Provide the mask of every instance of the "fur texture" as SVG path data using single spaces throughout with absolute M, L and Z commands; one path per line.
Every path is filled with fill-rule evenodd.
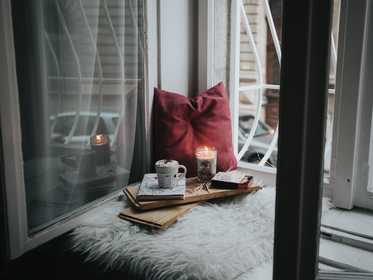
M 234 198 L 223 202 L 211 204 L 207 203 L 201 204 L 179 219 L 177 223 L 164 231 L 151 231 L 118 218 L 117 213 L 127 205 L 126 201 L 112 201 L 96 209 L 88 215 L 84 224 L 74 230 L 72 236 L 75 250 L 85 254 L 87 260 L 97 260 L 103 263 L 108 269 L 121 269 L 138 279 L 171 279 L 175 280 L 194 279 L 240 279 L 254 268 L 271 260 L 273 247 L 275 188 L 267 187 L 257 193 Z M 330 209 L 325 200 L 323 209 Z

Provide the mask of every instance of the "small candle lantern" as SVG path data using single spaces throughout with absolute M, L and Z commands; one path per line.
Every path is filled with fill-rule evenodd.
M 217 156 L 217 152 L 215 148 L 213 147 L 203 146 L 197 148 L 195 154 L 197 161 L 197 175 L 200 181 L 202 182 L 206 182 L 210 180 L 216 173 Z
M 96 134 L 98 135 L 93 135 L 91 138 L 91 148 L 96 154 L 96 163 L 99 165 L 105 165 L 110 163 L 110 140 L 108 136 L 104 134 Z

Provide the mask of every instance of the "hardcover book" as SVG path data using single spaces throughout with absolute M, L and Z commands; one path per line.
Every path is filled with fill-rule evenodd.
M 127 208 L 120 212 L 119 215 L 120 218 L 140 224 L 161 229 L 165 229 L 169 226 L 177 221 L 177 219 L 183 215 L 198 204 L 187 204 L 185 205 L 181 205 L 165 208 L 148 211 L 137 211 L 131 208 Z
M 245 187 L 249 187 L 253 180 L 253 177 L 245 174 L 237 170 L 233 170 L 235 171 L 222 172 L 218 172 L 211 180 L 211 187 L 220 188 L 234 188 Z
M 185 196 L 186 184 L 186 178 L 181 178 L 178 182 L 176 186 L 172 188 L 160 188 L 158 184 L 157 173 L 148 173 L 150 174 L 145 174 L 136 195 L 136 200 L 139 201 L 162 200 L 172 200 L 179 199 L 183 200 Z

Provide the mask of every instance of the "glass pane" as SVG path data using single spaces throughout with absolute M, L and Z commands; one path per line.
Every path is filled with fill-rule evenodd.
M 245 0 L 243 3 L 245 14 L 241 14 L 241 33 L 240 56 L 240 93 L 238 145 L 240 160 L 246 162 L 274 167 L 276 167 L 277 159 L 277 133 L 279 94 L 280 68 L 279 60 L 280 56 L 280 45 L 282 21 L 282 0 L 277 0 L 267 1 L 259 0 L 255 1 Z M 254 131 L 250 134 L 252 128 Z
M 282 0 L 243 0 L 246 18 L 241 14 L 240 71 L 240 102 L 238 142 L 239 160 L 245 162 L 276 167 L 277 161 L 277 129 L 279 112 L 280 82 L 280 68 L 282 16 Z M 326 142 L 324 160 L 325 178 L 329 180 L 329 175 L 331 158 L 332 128 L 334 112 L 335 78 L 336 73 L 339 12 L 340 1 L 334 1 L 333 21 L 330 63 L 330 75 L 328 103 Z M 248 129 L 244 127 L 247 119 L 252 119 L 250 127 L 255 126 L 252 138 Z M 259 119 L 254 126 L 255 118 Z M 262 132 L 265 126 L 266 133 Z M 266 156 L 266 161 L 262 160 Z
M 137 100 L 143 93 L 143 1 L 101 0 L 34 0 L 15 2 L 13 6 L 16 54 L 22 133 L 22 142 L 29 231 L 33 233 L 53 223 L 92 202 L 122 188 L 129 180 L 135 142 L 135 129 L 137 121 Z

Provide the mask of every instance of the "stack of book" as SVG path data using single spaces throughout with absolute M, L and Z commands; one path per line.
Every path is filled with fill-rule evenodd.
M 160 188 L 158 184 L 157 173 L 151 173 L 149 174 L 145 174 L 137 192 L 136 199 L 138 201 L 164 200 L 181 199 L 185 199 L 186 183 L 186 179 L 182 178 L 178 181 L 176 186 L 172 188 Z
M 178 218 L 201 202 L 214 199 L 218 199 L 245 194 L 259 190 L 261 187 L 256 184 L 253 177 L 237 171 L 231 171 L 229 172 L 218 172 L 208 184 L 199 182 L 198 178 L 193 178 L 183 179 L 179 181 L 178 185 L 171 189 L 159 188 L 158 184 L 157 175 L 153 173 L 145 174 L 141 183 L 125 187 L 123 191 L 126 195 L 132 207 L 123 210 L 118 216 L 130 221 L 157 228 L 164 229 L 173 223 L 177 221 Z

